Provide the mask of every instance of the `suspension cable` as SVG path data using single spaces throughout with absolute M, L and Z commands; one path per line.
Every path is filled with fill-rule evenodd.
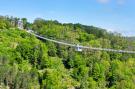
M 106 51 L 111 52 L 122 53 L 135 54 L 135 51 L 119 50 L 114 49 L 102 48 L 91 47 L 85 46 L 78 46 L 80 47 L 79 48 L 83 49 L 87 49 L 99 51 Z M 59 44 L 65 45 L 73 47 L 78 47 L 77 45 L 76 44 L 72 44 L 63 42 L 57 40 L 49 39 L 50 38 L 40 36 L 36 34 L 30 30 L 26 31 L 31 34 L 32 34 L 38 38 L 42 39 L 53 42 Z

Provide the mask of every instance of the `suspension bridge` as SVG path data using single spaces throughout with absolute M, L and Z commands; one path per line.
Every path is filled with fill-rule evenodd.
M 66 43 L 61 41 L 55 40 L 45 37 L 35 34 L 32 30 L 27 30 L 27 32 L 37 37 L 38 38 L 49 41 L 59 44 L 68 46 L 73 47 L 77 50 L 75 51 L 80 51 L 80 52 L 84 49 L 92 50 L 99 51 L 105 51 L 110 52 L 121 53 L 134 54 L 135 54 L 135 51 L 121 50 L 112 49 L 104 48 L 98 48 L 94 47 L 82 46 L 78 44 L 74 44 Z

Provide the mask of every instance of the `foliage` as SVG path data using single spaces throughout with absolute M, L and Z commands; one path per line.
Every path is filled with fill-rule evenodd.
M 17 22 L 20 18 L 9 17 L 5 17 L 1 16 L 0 19 L 0 86 L 3 89 L 9 88 L 10 89 L 135 89 L 135 54 L 120 54 L 108 52 L 88 50 L 83 50 L 83 52 L 76 52 L 74 48 L 50 42 L 44 40 L 38 39 L 35 36 L 31 35 L 24 30 L 20 30 L 16 28 L 17 26 Z M 84 45 L 95 47 L 99 47 L 130 50 L 135 50 L 135 42 L 127 39 L 130 39 L 124 37 L 119 34 L 115 33 L 110 33 L 103 29 L 92 26 L 88 26 L 79 24 L 63 24 L 56 21 L 50 21 L 38 18 L 32 24 L 28 23 L 26 18 L 22 19 L 24 25 L 24 29 L 28 28 L 29 29 L 31 28 L 39 34 L 47 37 L 53 39 L 57 39 L 65 42 Z M 10 23 L 14 20 L 14 24 Z

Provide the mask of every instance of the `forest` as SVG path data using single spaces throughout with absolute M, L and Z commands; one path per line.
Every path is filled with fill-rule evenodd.
M 33 23 L 28 22 L 26 18 L 20 18 L 9 16 L 0 16 L 0 89 L 135 89 L 135 54 L 120 53 L 101 51 L 88 50 L 84 50 L 81 52 L 76 52 L 75 48 L 63 45 L 58 44 L 44 40 L 38 39 L 34 35 L 27 33 L 27 29 L 31 29 L 41 36 L 50 38 L 51 39 L 57 39 L 64 42 L 83 45 L 93 47 L 110 48 L 114 49 L 127 50 L 135 51 L 135 40 L 131 37 L 127 37 L 123 36 L 119 33 L 109 32 L 105 29 L 93 26 L 83 25 L 78 23 L 74 24 L 70 23 L 61 23 L 55 20 L 54 21 L 50 20 L 46 20 L 41 18 L 36 18 Z M 18 28 L 18 21 L 23 21 L 23 30 Z

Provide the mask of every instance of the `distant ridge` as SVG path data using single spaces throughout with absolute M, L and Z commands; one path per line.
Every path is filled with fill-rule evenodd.
M 131 37 L 128 37 L 128 40 L 135 41 L 135 36 Z

